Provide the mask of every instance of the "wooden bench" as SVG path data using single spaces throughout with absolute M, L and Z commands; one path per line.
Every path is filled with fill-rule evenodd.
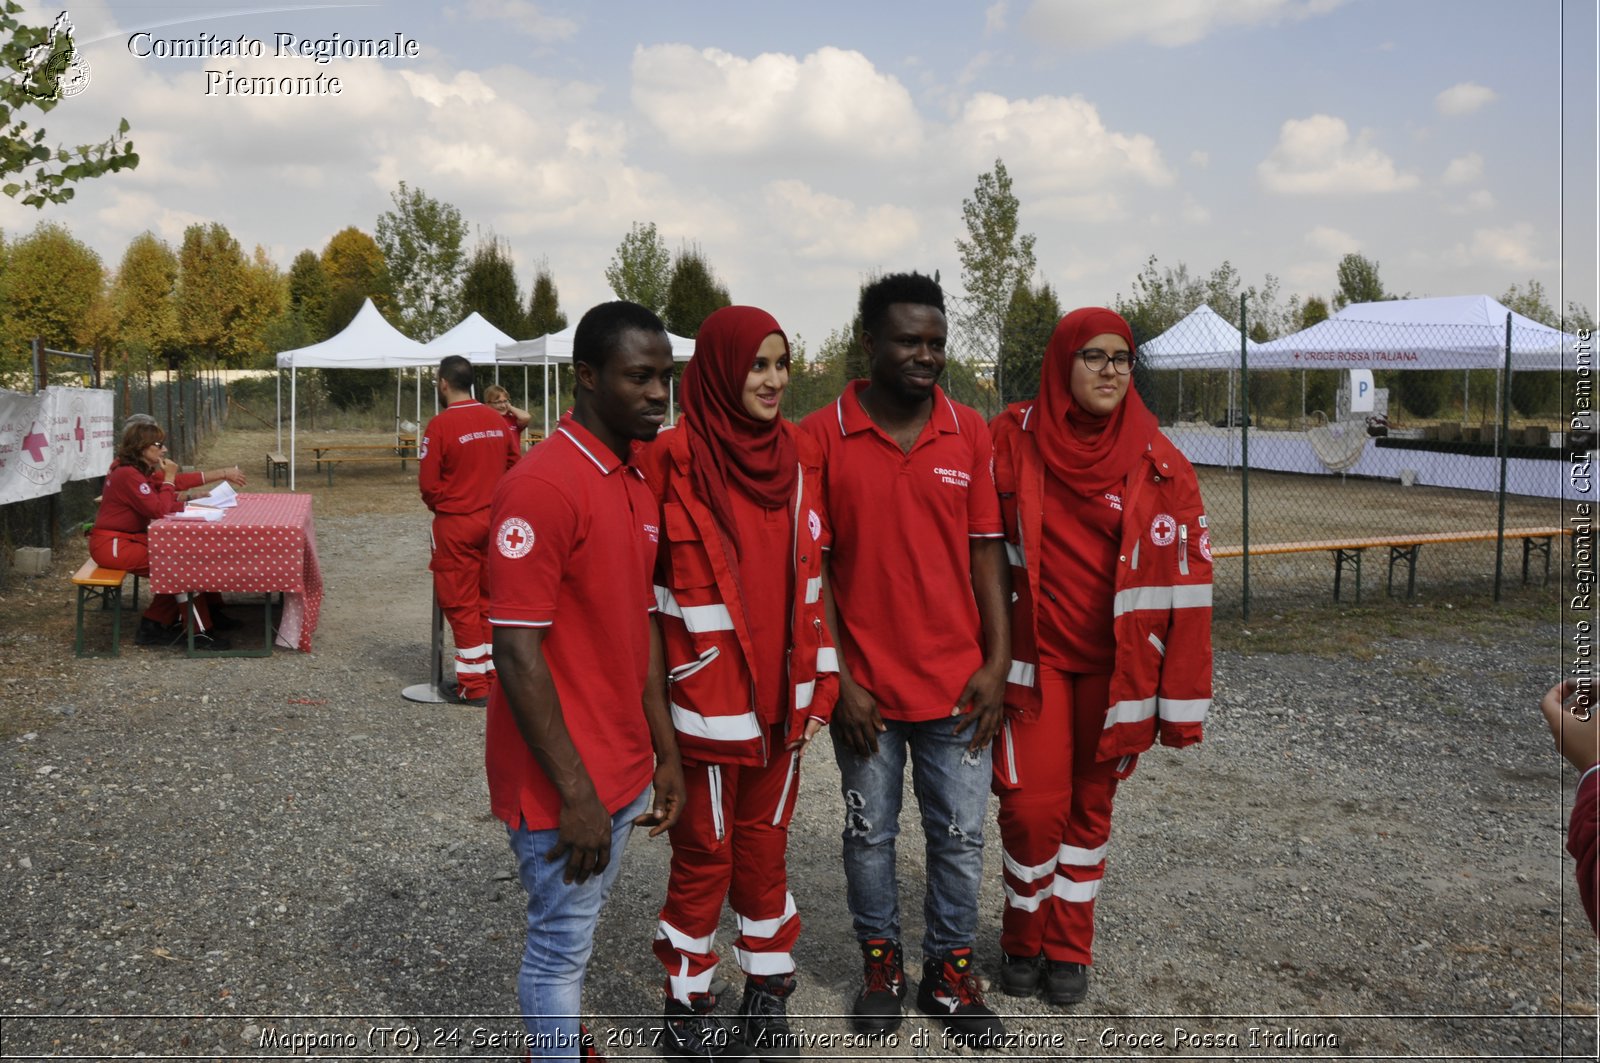
M 121 612 L 122 586 L 130 572 L 101 567 L 90 558 L 83 563 L 72 578 L 77 594 L 75 655 L 79 657 L 116 657 L 120 655 Z M 84 618 L 86 603 L 91 600 L 98 600 L 102 610 L 112 610 L 112 641 L 110 654 L 86 652 L 84 648 Z M 139 600 L 139 576 L 134 574 L 133 608 L 137 613 Z
M 267 468 L 271 485 L 276 488 L 280 472 L 287 482 L 289 470 L 289 460 L 287 456 L 279 452 L 268 452 L 266 456 Z
M 367 463 L 377 463 L 390 464 L 396 459 L 391 455 L 358 455 L 345 456 L 325 456 L 318 458 L 317 467 L 319 471 L 325 467 L 328 485 L 332 487 L 334 467 L 339 464 L 354 463 L 358 464 Z M 401 465 L 402 471 L 406 467 L 403 459 Z M 392 451 L 394 448 L 384 448 Z
M 1495 541 L 1500 533 L 1494 530 L 1479 531 L 1424 533 L 1329 540 L 1272 543 L 1251 546 L 1248 551 L 1252 557 L 1326 551 L 1333 555 L 1335 569 L 1333 597 L 1341 601 L 1342 572 L 1347 561 L 1353 564 L 1356 586 L 1355 602 L 1360 603 L 1362 556 L 1366 549 L 1389 548 L 1389 558 L 1387 593 L 1392 597 L 1395 564 L 1404 563 L 1407 573 L 1407 598 L 1414 598 L 1416 561 L 1422 545 L 1435 544 Z M 1551 543 L 1555 536 L 1573 535 L 1572 528 L 1552 527 L 1507 528 L 1503 534 L 1507 540 L 1522 539 L 1522 581 L 1525 586 L 1529 581 L 1530 559 L 1534 553 L 1542 554 L 1544 561 L 1543 583 L 1548 584 Z M 1243 557 L 1243 547 L 1213 547 L 1212 559 Z

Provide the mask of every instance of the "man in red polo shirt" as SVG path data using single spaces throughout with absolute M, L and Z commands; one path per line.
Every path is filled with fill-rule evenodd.
M 585 1056 L 577 1014 L 597 921 L 633 825 L 650 825 L 652 837 L 672 827 L 681 809 L 685 784 L 666 700 L 660 643 L 648 615 L 656 608 L 652 577 L 659 536 L 658 504 L 634 462 L 635 442 L 653 438 L 665 417 L 673 363 L 665 327 L 649 309 L 619 300 L 586 312 L 574 335 L 575 403 L 554 434 L 500 481 L 493 498 L 490 553 L 491 609 L 498 677 L 489 702 L 485 756 L 493 814 L 505 822 L 528 899 L 526 943 L 517 984 L 533 1058 Z
M 899 1027 L 906 984 L 902 966 L 895 847 L 905 764 L 909 750 L 922 821 L 927 825 L 924 966 L 917 1007 L 940 1018 L 950 1035 L 989 1047 L 1004 1039 L 1004 1026 L 984 1002 L 973 959 L 993 737 L 1002 719 L 1002 692 L 1009 661 L 1009 583 L 987 426 L 977 411 L 952 402 L 936 384 L 945 366 L 946 323 L 941 289 L 934 280 L 916 273 L 888 275 L 864 289 L 859 307 L 871 379 L 852 383 L 836 402 L 813 413 L 801 424 L 825 449 L 826 504 L 834 532 L 826 598 L 840 658 L 840 693 L 832 726 L 845 804 L 844 850 L 849 905 L 865 961 L 865 985 L 854 1004 L 853 1024 L 859 1032 L 886 1033 Z
M 419 447 L 419 486 L 424 502 L 434 514 L 431 537 L 432 555 L 430 563 L 438 603 L 450 627 L 455 647 L 456 687 L 445 692 L 450 701 L 486 706 L 493 667 L 488 619 L 487 558 L 490 502 L 498 480 L 518 459 L 521 449 L 506 435 L 501 414 L 472 398 L 473 372 L 469 359 L 454 354 L 441 360 L 437 384 L 441 400 L 447 405 L 428 424 Z

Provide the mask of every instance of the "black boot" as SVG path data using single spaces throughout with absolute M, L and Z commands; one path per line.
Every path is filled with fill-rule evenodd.
M 766 1063 L 798 1059 L 801 1055 L 799 1040 L 789 1027 L 785 1000 L 795 991 L 796 977 L 791 973 L 780 975 L 747 977 L 740 1009 L 741 1036 L 753 1055 Z

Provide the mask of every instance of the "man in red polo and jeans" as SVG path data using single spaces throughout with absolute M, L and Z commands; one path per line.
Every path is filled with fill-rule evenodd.
M 871 361 L 870 380 L 854 382 L 836 402 L 813 413 L 801 425 L 824 447 L 826 503 L 834 533 L 826 601 L 841 658 L 833 734 L 845 804 L 844 853 L 849 905 L 865 962 L 864 987 L 854 1002 L 853 1024 L 862 1033 L 886 1033 L 899 1027 L 906 984 L 902 966 L 895 847 L 908 751 L 925 834 L 926 874 L 924 964 L 917 1007 L 941 1019 L 949 1035 L 986 1048 L 1003 1043 L 1004 1027 L 984 1001 L 973 958 L 993 737 L 1002 720 L 1002 692 L 1009 663 L 1009 583 L 987 426 L 978 412 L 950 401 L 936 384 L 945 366 L 946 323 L 941 289 L 934 280 L 916 273 L 888 275 L 861 292 L 862 343 Z
M 447 405 L 428 424 L 419 446 L 419 486 L 423 500 L 433 513 L 430 568 L 438 603 L 451 629 L 455 648 L 456 687 L 445 692 L 450 701 L 486 706 L 493 666 L 488 621 L 487 557 L 490 503 L 497 481 L 520 457 L 519 447 L 506 435 L 501 414 L 472 398 L 473 370 L 468 358 L 454 355 L 442 359 L 438 373 L 439 398 Z
M 656 604 L 652 575 L 659 541 L 658 503 L 634 462 L 636 441 L 653 439 L 666 413 L 673 363 L 666 330 L 656 315 L 635 303 L 613 302 L 594 307 L 580 320 L 574 339 L 575 402 L 554 433 L 501 480 L 493 496 L 490 555 L 491 617 L 498 674 L 488 708 L 485 757 L 493 813 L 505 823 L 528 898 L 526 942 L 518 979 L 518 992 L 533 1058 L 593 1058 L 578 1021 L 583 984 L 597 921 L 633 825 L 650 825 L 652 837 L 673 826 L 681 810 L 685 786 L 673 727 L 668 713 L 660 643 L 649 617 Z

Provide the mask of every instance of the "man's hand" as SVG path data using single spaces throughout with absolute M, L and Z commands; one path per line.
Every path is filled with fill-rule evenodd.
M 634 826 L 650 826 L 649 837 L 656 837 L 669 830 L 678 821 L 686 800 L 686 791 L 681 762 L 678 757 L 674 756 L 658 762 L 653 779 L 653 791 L 651 809 L 634 819 Z
M 1600 761 L 1600 705 L 1596 702 L 1600 693 L 1600 682 L 1591 680 L 1581 686 L 1578 680 L 1569 678 L 1546 691 L 1540 706 L 1560 752 L 1580 774 Z
M 787 743 L 785 748 L 790 751 L 803 750 L 820 730 L 824 723 L 819 718 L 811 717 L 807 722 L 801 737 Z
M 611 818 L 597 796 L 592 793 L 575 804 L 563 804 L 559 819 L 558 843 L 546 858 L 552 863 L 566 855 L 567 861 L 563 881 L 569 884 L 585 882 L 591 875 L 601 874 L 609 863 L 612 840 Z
M 951 715 L 961 716 L 953 731 L 958 735 L 970 726 L 974 729 L 968 750 L 978 751 L 991 743 L 1002 722 L 1004 714 L 1003 696 L 1005 684 L 1005 664 L 986 665 L 977 670 L 967 682 Z
M 831 723 L 847 748 L 862 757 L 874 755 L 879 751 L 877 735 L 886 730 L 874 698 L 863 688 L 852 681 L 847 683 L 841 672 L 840 693 Z

